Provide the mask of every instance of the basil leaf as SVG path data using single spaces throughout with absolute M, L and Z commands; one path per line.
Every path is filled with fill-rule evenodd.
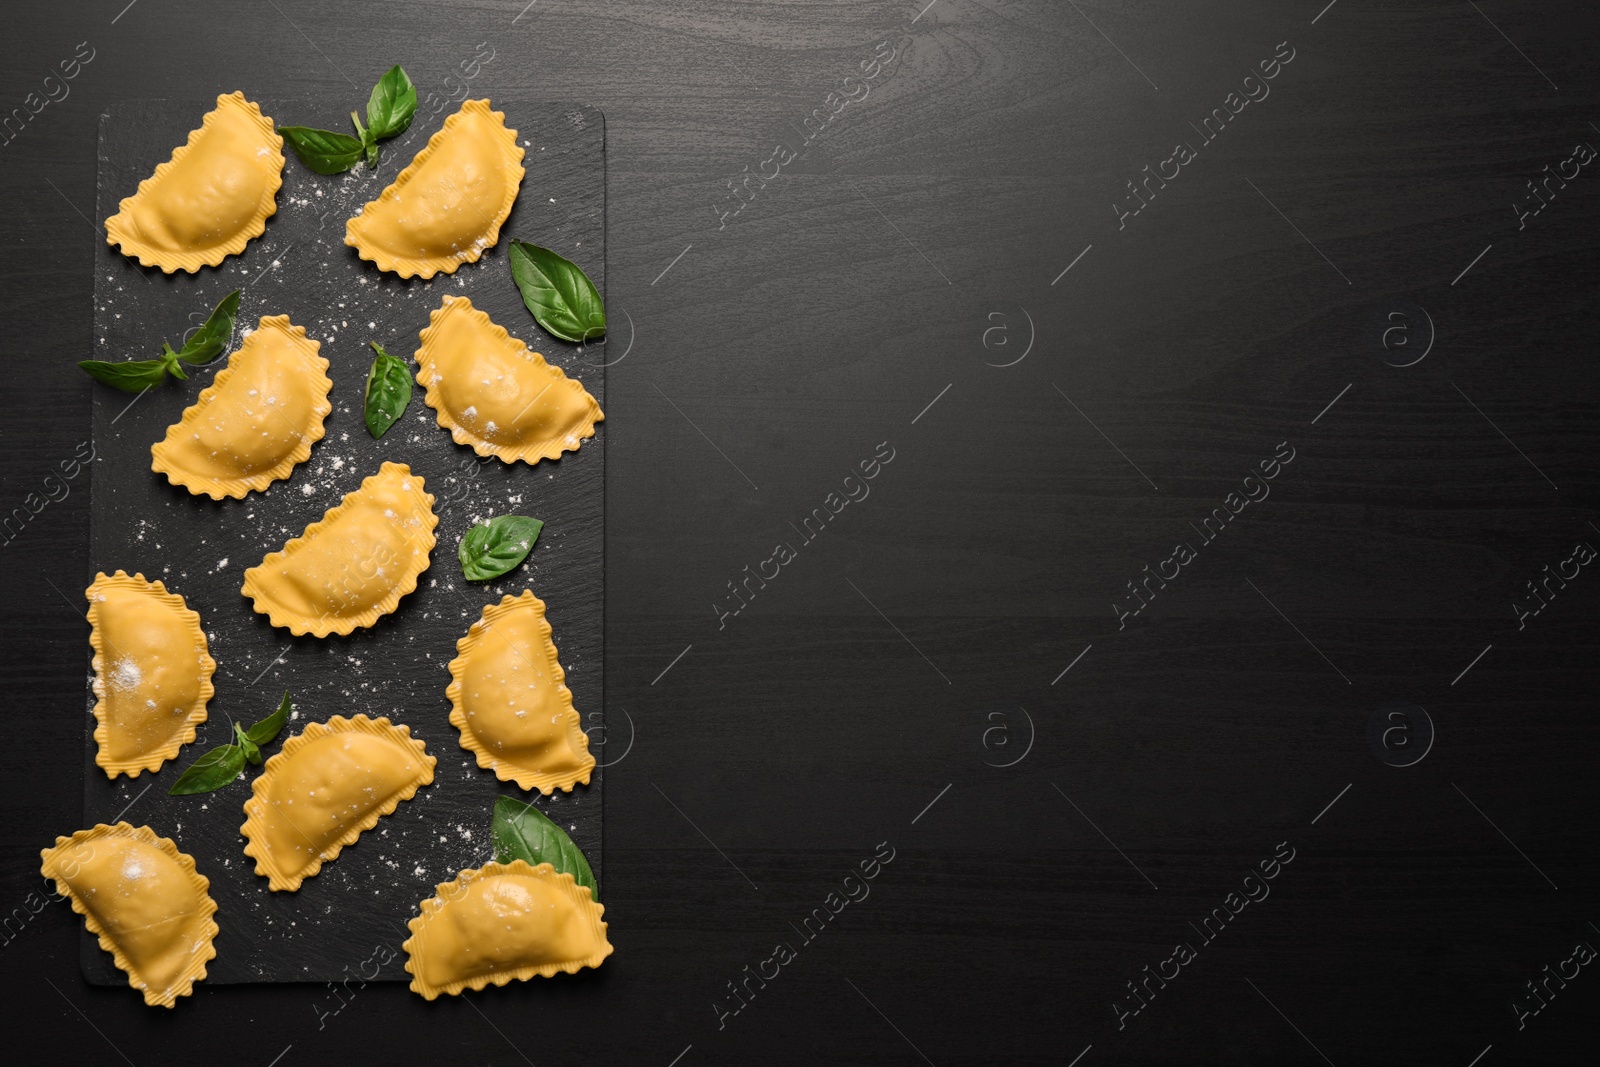
M 243 770 L 245 757 L 243 751 L 238 745 L 230 744 L 212 749 L 200 757 L 178 778 L 169 791 L 169 795 L 189 795 L 210 792 L 221 788 L 236 780 Z
M 244 730 L 238 723 L 234 723 L 233 728 L 237 744 L 246 760 L 253 765 L 260 765 L 263 761 L 259 747 L 247 737 Z
M 232 335 L 240 301 L 240 290 L 236 289 L 223 298 L 201 326 L 184 344 L 181 350 L 176 354 L 178 359 L 193 364 L 206 364 L 215 359 L 225 348 Z
M 458 553 L 464 577 L 469 580 L 486 580 L 501 576 L 519 565 L 527 556 L 536 542 L 544 524 L 541 520 L 519 515 L 506 515 L 473 527 L 460 542 Z
M 415 87 L 401 66 L 397 65 L 382 76 L 372 90 L 367 107 L 368 124 L 373 142 L 395 136 L 407 129 L 416 111 L 418 99 Z M 375 144 L 369 155 L 369 164 L 376 161 Z
M 369 140 L 365 146 L 365 160 L 369 170 L 377 167 L 379 152 L 376 140 Z
M 99 381 L 123 391 L 137 393 L 159 384 L 164 380 L 168 364 L 163 358 L 155 360 L 113 362 L 92 360 L 79 362 L 78 366 Z
M 370 369 L 365 391 L 365 421 L 370 434 L 375 439 L 380 438 L 403 414 L 412 396 L 412 379 L 408 364 L 399 358 L 392 356 L 376 342 L 368 342 L 376 354 Z
M 285 691 L 279 707 L 265 719 L 255 724 L 244 732 L 244 737 L 258 745 L 268 744 L 276 738 L 288 720 L 292 707 L 289 692 Z
M 551 250 L 525 242 L 514 241 L 510 243 L 509 257 L 513 276 L 527 307 L 541 326 L 552 335 L 570 342 L 593 340 L 604 334 L 606 325 L 603 303 L 595 286 L 578 266 Z
M 364 149 L 361 141 L 348 135 L 306 127 L 286 126 L 277 130 L 289 143 L 302 163 L 315 172 L 327 175 L 341 173 L 350 169 L 362 156 Z
M 572 875 L 577 884 L 588 888 L 593 899 L 598 900 L 598 889 L 593 873 L 583 853 L 562 829 L 531 804 L 525 804 L 511 797 L 503 795 L 497 798 L 493 811 L 491 835 L 497 861 L 505 864 L 521 859 L 533 866 L 549 862 L 557 871 Z

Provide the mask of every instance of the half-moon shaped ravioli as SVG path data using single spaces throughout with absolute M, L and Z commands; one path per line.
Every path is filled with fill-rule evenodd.
M 193 274 L 202 266 L 216 266 L 264 232 L 266 219 L 274 213 L 284 163 L 283 140 L 257 105 L 236 92 L 217 97 L 217 107 L 205 115 L 201 127 L 142 183 L 134 195 L 121 201 L 119 212 L 105 222 L 107 242 L 146 266 L 157 266 L 169 274 L 181 269 Z
M 460 731 L 460 746 L 474 753 L 480 767 L 493 770 L 499 780 L 515 782 L 519 788 L 550 794 L 557 788 L 569 792 L 577 783 L 588 784 L 595 763 L 564 677 L 543 602 L 526 590 L 518 597 L 505 596 L 499 604 L 486 606 L 481 617 L 457 643 L 458 656 L 449 663 L 452 680 L 446 692 L 453 706 L 449 721 Z
M 350 719 L 336 716 L 325 723 L 313 723 L 268 760 L 243 808 L 247 818 L 240 831 L 248 841 L 244 853 L 256 859 L 256 874 L 268 877 L 271 891 L 295 891 L 363 833 L 416 794 L 417 789 L 433 781 L 436 759 L 426 753 L 423 741 L 411 737 L 408 727 L 360 715 Z
M 111 578 L 100 572 L 86 591 L 93 657 L 97 754 L 96 761 L 110 779 L 124 773 L 136 778 L 145 770 L 155 771 L 196 737 L 196 727 L 207 718 L 207 704 L 215 691 L 211 680 L 216 667 L 197 613 L 188 609 L 182 596 L 168 593 L 163 583 L 119 570 Z
M 263 316 L 225 367 L 152 449 L 152 469 L 193 493 L 217 499 L 242 497 L 289 476 L 295 466 L 310 457 L 312 444 L 324 437 L 324 419 L 333 410 L 328 398 L 333 383 L 326 373 L 330 362 L 319 355 L 320 343 L 307 338 L 304 328 L 291 325 L 288 315 Z
M 466 989 L 480 990 L 491 983 L 497 986 L 538 976 L 551 977 L 557 972 L 576 973 L 581 967 L 596 967 L 613 952 L 602 917 L 605 909 L 569 874 L 556 872 L 548 862 L 534 867 L 519 859 L 510 864 L 492 863 L 476 870 L 463 870 L 455 881 L 437 886 L 437 895 L 422 902 L 419 915 L 407 924 L 413 935 L 401 945 L 409 957 L 404 969 L 414 977 L 410 989 L 431 1001 L 443 993 L 456 996 Z
M 395 610 L 401 597 L 414 592 L 418 577 L 429 565 L 438 520 L 431 508 L 435 498 L 425 492 L 423 478 L 412 474 L 407 465 L 385 462 L 379 471 L 278 552 L 268 554 L 259 566 L 246 570 L 242 593 L 253 600 L 256 612 L 268 615 L 271 625 L 288 628 L 294 635 L 343 635 L 374 624 L 380 617 Z
M 41 850 L 43 877 L 55 880 L 58 893 L 69 897 L 73 910 L 84 916 L 88 930 L 97 936 L 102 949 L 112 954 L 117 967 L 128 974 L 130 986 L 141 991 L 147 1005 L 173 1008 L 177 997 L 191 995 L 194 983 L 206 977 L 206 963 L 217 956 L 213 943 L 219 929 L 213 917 L 218 907 L 209 894 L 209 880 L 197 872 L 194 857 L 180 852 L 172 840 L 158 837 L 150 827 L 119 822 L 57 837 L 55 847 Z
M 437 412 L 437 423 L 450 431 L 455 443 L 469 445 L 480 455 L 533 464 L 577 449 L 582 439 L 591 438 L 604 416 L 597 402 L 581 385 L 494 322 L 465 297 L 445 296 L 442 306 L 431 313 L 430 325 L 420 333 L 417 382 L 426 388 L 425 402 Z
M 517 131 L 506 128 L 503 113 L 492 111 L 488 100 L 466 100 L 389 187 L 347 222 L 345 244 L 356 248 L 360 257 L 401 276 L 431 278 L 437 273 L 452 273 L 463 263 L 477 262 L 484 250 L 494 245 L 517 196 L 525 172 L 521 162 L 525 152 L 516 142 Z

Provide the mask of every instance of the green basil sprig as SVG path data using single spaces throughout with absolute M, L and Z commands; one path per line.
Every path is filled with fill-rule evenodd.
M 240 301 L 240 290 L 233 290 L 215 307 L 201 327 L 185 341 L 181 350 L 174 351 L 169 343 L 164 343 L 161 356 L 154 360 L 112 362 L 95 360 L 81 361 L 78 365 L 98 381 L 124 391 L 138 393 L 161 383 L 169 373 L 180 379 L 188 379 L 182 364 L 209 364 L 224 350 L 232 334 Z
M 603 302 L 595 286 L 581 268 L 553 251 L 527 242 L 512 241 L 508 255 L 514 280 L 528 309 L 547 332 L 563 340 L 579 343 L 596 339 L 605 333 L 606 321 Z
M 544 524 L 541 520 L 519 515 L 505 515 L 473 527 L 463 538 L 457 551 L 465 579 L 476 581 L 492 579 L 505 574 L 520 564 L 534 547 Z
M 368 342 L 375 354 L 367 379 L 364 404 L 365 422 L 371 436 L 377 440 L 399 419 L 408 405 L 412 395 L 412 379 L 408 365 L 404 360 L 390 355 L 378 342 Z
M 205 753 L 186 769 L 169 790 L 169 795 L 188 795 L 212 792 L 232 783 L 240 776 L 246 763 L 259 766 L 264 761 L 259 748 L 273 741 L 287 722 L 292 706 L 287 690 L 277 709 L 266 718 L 247 729 L 233 723 L 234 742 L 216 747 Z
M 300 126 L 279 126 L 278 131 L 289 143 L 302 163 L 317 173 L 328 175 L 346 172 L 364 157 L 368 169 L 376 168 L 378 160 L 378 141 L 394 137 L 408 128 L 417 108 L 417 91 L 403 68 L 397 65 L 383 75 L 372 90 L 367 106 L 367 122 L 364 127 L 356 112 L 350 112 L 357 136 Z
M 531 804 L 525 804 L 509 796 L 499 796 L 493 810 L 491 836 L 497 862 L 508 864 L 520 858 L 533 867 L 548 862 L 558 872 L 571 874 L 577 884 L 588 889 L 593 899 L 598 900 L 597 883 L 584 854 L 562 829 Z

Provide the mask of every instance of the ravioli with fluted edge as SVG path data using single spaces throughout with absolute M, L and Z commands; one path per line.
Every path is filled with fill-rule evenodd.
M 209 495 L 212 499 L 241 498 L 289 476 L 295 466 L 309 458 L 312 445 L 324 437 L 324 421 L 333 408 L 328 399 L 333 383 L 326 373 L 330 362 L 319 355 L 320 343 L 309 339 L 304 328 L 292 325 L 288 315 L 263 316 L 223 369 L 152 449 L 152 469 L 195 495 Z
M 436 761 L 406 726 L 358 715 L 348 720 L 336 715 L 325 723 L 312 723 L 266 762 L 243 809 L 247 817 L 240 831 L 247 840 L 245 854 L 256 860 L 255 872 L 268 878 L 271 891 L 294 891 L 386 815 L 433 780 Z
M 455 881 L 438 885 L 436 895 L 420 903 L 420 914 L 407 924 L 412 934 L 401 946 L 409 955 L 405 970 L 414 976 L 409 988 L 428 1000 L 519 980 L 599 966 L 614 949 L 607 939 L 603 907 L 567 873 L 557 873 L 550 863 L 533 866 L 520 858 L 507 865 L 493 861 L 482 868 L 463 870 Z
M 274 626 L 288 628 L 295 636 L 345 634 L 370 626 L 397 607 L 400 599 L 414 591 L 420 574 L 428 568 L 438 520 L 432 509 L 434 497 L 425 492 L 424 480 L 404 464 L 385 462 L 379 471 L 277 552 L 268 554 L 259 565 L 246 571 L 242 592 Z
M 605 418 L 596 400 L 577 382 L 510 334 L 464 297 L 446 296 L 420 335 L 417 382 L 425 388 L 425 402 L 436 411 L 438 425 L 449 430 L 456 443 L 471 446 L 479 455 L 532 464 L 578 449 L 582 440 L 593 437 L 596 424 Z
M 513 781 L 523 790 L 537 789 L 546 795 L 589 782 L 595 763 L 561 667 L 543 602 L 526 589 L 519 597 L 505 596 L 499 604 L 484 607 L 482 616 L 457 643 L 458 656 L 448 664 L 452 679 L 446 693 L 452 703 L 450 722 L 460 731 L 460 746 L 474 753 L 480 767 L 492 770 L 501 781 Z
M 274 214 L 285 161 L 282 138 L 260 108 L 238 91 L 217 97 L 217 107 L 205 115 L 201 126 L 140 184 L 135 194 L 121 201 L 118 213 L 105 221 L 106 242 L 147 266 L 156 266 L 169 275 L 180 269 L 193 274 L 202 266 L 216 266 L 264 232 L 267 218 Z
M 216 667 L 197 613 L 187 607 L 184 597 L 168 592 L 163 583 L 119 570 L 112 577 L 100 572 L 86 592 L 94 673 L 96 762 L 111 779 L 123 773 L 136 778 L 144 771 L 156 771 L 196 737 L 196 727 L 207 719 L 207 703 L 214 694 L 212 679 Z
M 426 146 L 381 194 L 347 222 L 345 244 L 356 248 L 361 259 L 406 278 L 454 272 L 462 263 L 477 262 L 485 249 L 493 246 L 518 194 L 525 171 L 521 162 L 526 152 L 516 143 L 517 131 L 506 128 L 503 113 L 492 111 L 488 100 L 466 100 L 458 112 L 448 117 Z
M 213 917 L 218 907 L 209 894 L 209 880 L 197 872 L 193 857 L 179 851 L 172 839 L 158 837 L 150 827 L 119 822 L 57 837 L 54 847 L 41 850 L 41 875 L 56 882 L 57 892 L 66 897 L 119 969 L 128 974 L 130 986 L 142 992 L 146 1005 L 173 1008 L 178 997 L 191 995 L 195 982 L 205 979 L 207 963 L 217 955 L 213 943 L 219 929 Z

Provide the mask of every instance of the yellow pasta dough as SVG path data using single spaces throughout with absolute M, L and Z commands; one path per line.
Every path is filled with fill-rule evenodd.
M 588 784 L 595 763 L 572 700 L 545 615 L 545 605 L 529 590 L 517 597 L 505 596 L 499 604 L 485 607 L 481 617 L 457 643 L 458 656 L 449 665 L 452 680 L 446 692 L 452 703 L 450 721 L 460 732 L 460 745 L 475 754 L 480 767 L 493 770 L 498 778 L 549 795 L 557 788 L 568 792 L 577 784 Z
M 437 886 L 437 895 L 422 902 L 419 915 L 410 921 L 411 936 L 402 946 L 409 956 L 405 970 L 414 976 L 410 988 L 427 999 L 517 981 L 598 966 L 614 949 L 607 939 L 603 907 L 568 874 L 556 872 L 549 863 L 532 866 L 519 859 L 510 864 L 492 863 L 476 870 L 463 870 L 455 881 Z
M 425 402 L 436 410 L 438 425 L 449 430 L 456 443 L 470 446 L 480 455 L 533 464 L 577 449 L 583 439 L 591 438 L 604 415 L 595 399 L 582 386 L 492 321 L 465 297 L 446 296 L 420 335 L 418 383 L 425 387 Z
M 150 828 L 121 822 L 57 837 L 55 846 L 41 851 L 43 877 L 55 880 L 58 893 L 69 897 L 73 910 L 84 916 L 87 929 L 98 937 L 100 948 L 112 954 L 117 967 L 128 974 L 130 986 L 142 992 L 146 1005 L 172 1007 L 178 997 L 191 995 L 195 982 L 205 979 L 207 962 L 217 956 L 213 943 L 219 929 L 213 917 L 218 907 L 209 894 L 209 880 L 197 872 L 194 857 L 180 852 L 172 840 L 158 837 Z
M 330 363 L 319 355 L 320 343 L 307 338 L 305 328 L 291 325 L 288 315 L 264 316 L 212 382 L 152 449 L 152 469 L 198 496 L 241 498 L 289 476 L 295 466 L 309 458 L 312 445 L 324 437 L 324 421 L 332 408 L 328 398 L 333 383 L 325 373 Z
M 179 595 L 168 593 L 163 583 L 119 570 L 112 577 L 100 572 L 86 592 L 93 656 L 97 754 L 96 762 L 111 779 L 122 773 L 137 778 L 144 770 L 155 771 L 195 737 L 197 725 L 206 719 L 215 668 L 199 618 Z
M 525 172 L 521 162 L 525 153 L 516 141 L 516 131 L 506 128 L 503 113 L 492 111 L 488 100 L 468 100 L 449 118 L 414 159 L 379 196 L 348 222 L 345 243 L 357 249 L 361 258 L 404 277 L 432 278 L 436 273 L 453 273 L 462 263 L 477 262 L 485 249 L 493 246 L 514 203 Z
M 313 723 L 266 762 L 243 809 L 247 817 L 240 831 L 247 840 L 245 854 L 256 859 L 256 873 L 267 877 L 272 891 L 294 891 L 380 819 L 433 780 L 436 760 L 426 753 L 423 741 L 411 738 L 409 728 L 359 714 L 351 719 L 335 716 L 326 723 Z
M 295 635 L 343 635 L 374 624 L 380 617 L 395 610 L 401 598 L 415 590 L 418 577 L 429 565 L 438 520 L 432 509 L 434 497 L 426 493 L 422 477 L 412 474 L 407 465 L 385 462 L 381 469 L 280 551 L 268 554 L 259 566 L 246 570 L 242 593 L 253 600 L 256 612 L 267 615 L 272 625 L 287 628 Z
M 169 274 L 181 269 L 193 274 L 202 266 L 216 266 L 264 232 L 266 219 L 274 213 L 284 160 L 282 139 L 257 105 L 238 92 L 217 97 L 217 108 L 206 114 L 200 127 L 126 199 L 121 200 L 119 212 L 105 222 L 107 242 L 146 266 L 157 266 Z

